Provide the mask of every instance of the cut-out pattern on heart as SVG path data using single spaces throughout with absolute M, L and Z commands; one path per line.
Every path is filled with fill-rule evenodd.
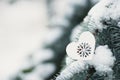
M 90 53 L 91 55 L 91 48 L 89 44 L 87 43 L 83 43 L 79 44 L 79 45 L 77 49 L 77 53 L 81 56 L 79 57 L 85 57 L 89 56 Z
M 78 42 L 72 42 L 69 44 L 68 45 L 66 49 L 66 51 L 69 57 L 76 60 L 80 59 L 84 60 L 88 60 L 92 59 L 92 58 L 94 54 L 95 42 L 95 38 L 92 33 L 88 32 L 90 31 L 85 31 L 87 32 L 84 32 L 80 35 L 79 40 Z

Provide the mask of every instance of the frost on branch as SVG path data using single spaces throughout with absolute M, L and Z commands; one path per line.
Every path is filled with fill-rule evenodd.
M 103 78 L 107 78 L 108 80 L 112 80 L 113 76 L 112 77 L 113 73 L 112 75 L 113 71 L 112 68 L 114 64 L 115 58 L 113 55 L 113 54 L 110 49 L 109 49 L 107 45 L 103 46 L 98 46 L 95 51 L 95 54 L 92 60 L 84 61 L 78 61 L 80 60 L 76 61 L 72 60 L 71 58 L 67 57 L 66 62 L 67 62 L 67 66 L 60 74 L 56 79 L 57 80 L 70 80 L 75 78 L 77 74 L 78 75 L 79 73 L 79 77 L 82 76 L 83 78 L 84 79 L 89 79 L 97 75 L 99 76 L 98 77 L 100 78 L 102 77 L 99 77 L 100 76 L 103 76 Z M 80 75 L 82 74 L 86 74 L 87 75 Z M 82 79 L 82 78 L 78 78 L 78 80 L 81 79 Z M 98 78 L 94 78 L 94 79 L 98 79 Z M 87 73 L 86 72 L 87 70 Z
M 72 79 L 75 74 L 82 72 L 86 69 L 87 69 L 86 63 L 82 61 L 75 61 L 72 63 L 64 69 L 56 79 L 57 80 L 68 80 Z
M 120 4 L 119 6 L 120 0 L 101 0 L 98 4 L 93 7 L 88 14 L 88 16 L 84 19 L 83 23 L 82 23 L 76 27 L 73 31 L 71 39 L 73 41 L 77 41 L 77 40 L 82 32 L 87 30 L 88 31 L 92 32 L 95 36 L 97 41 L 96 46 L 97 47 L 95 51 L 95 57 L 97 57 L 98 58 L 93 58 L 92 64 L 91 61 L 88 62 L 90 66 L 91 65 L 96 70 L 92 76 L 91 74 L 91 79 L 96 80 L 100 80 L 98 79 L 105 80 L 103 79 L 110 80 L 119 80 L 120 78 L 120 45 L 120 12 Z M 71 62 L 68 64 L 72 63 L 70 64 L 75 63 L 70 60 Z M 77 77 L 78 80 L 81 78 Z M 74 75 L 73 79 L 75 77 Z M 109 46 L 104 46 L 107 45 Z M 100 58 L 99 60 L 97 59 Z

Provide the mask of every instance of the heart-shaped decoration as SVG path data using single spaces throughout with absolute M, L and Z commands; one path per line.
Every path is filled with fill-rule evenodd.
M 85 32 L 84 32 L 80 35 L 79 39 L 80 40 L 76 42 L 72 42 L 69 44 L 68 45 L 66 49 L 66 51 L 69 57 L 76 60 L 91 60 L 94 54 L 95 44 L 95 38 L 93 34 L 91 32 L 87 31 Z

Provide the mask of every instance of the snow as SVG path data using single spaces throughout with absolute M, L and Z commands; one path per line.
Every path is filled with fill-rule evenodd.
M 17 1 L 17 2 L 11 5 L 12 4 L 7 3 L 7 1 L 0 1 L 0 80 L 9 80 L 8 78 L 13 74 L 18 71 L 19 71 L 20 68 L 24 66 L 21 65 L 24 63 L 26 56 L 27 56 L 32 53 L 30 52 L 32 51 L 39 47 L 42 43 L 42 41 L 45 35 L 47 35 L 46 33 L 50 32 L 49 31 L 45 26 L 47 25 L 46 12 L 44 1 L 44 0 L 29 1 L 21 0 L 22 1 Z
M 115 21 L 116 21 L 118 26 L 120 27 L 120 23 L 119 19 L 120 13 L 120 4 L 119 6 L 120 0 L 102 0 L 92 8 L 88 14 L 88 16 L 84 19 L 83 24 L 87 24 L 84 26 L 77 25 L 79 26 L 77 27 L 73 30 L 71 40 L 74 41 L 74 40 L 77 41 L 77 39 L 75 39 L 76 36 L 79 37 L 81 32 L 82 32 L 82 28 L 79 27 L 85 27 L 89 28 L 86 30 L 92 31 L 97 30 L 95 29 L 101 30 L 106 28 L 110 26 L 103 24 L 102 20 L 103 21 L 106 21 L 108 24 L 110 20 Z M 82 63 L 85 65 L 89 64 L 90 65 L 94 66 L 98 74 L 101 75 L 103 73 L 107 73 L 109 77 L 113 78 L 112 77 L 112 67 L 114 66 L 115 58 L 113 55 L 113 54 L 110 49 L 109 49 L 107 45 L 101 46 L 103 45 L 100 45 L 96 48 L 95 53 L 95 54 L 92 60 L 85 61 L 81 62 L 80 60 L 77 64 Z M 75 68 L 80 66 L 75 64 L 74 66 L 72 65 L 78 61 L 71 60 L 71 58 L 69 57 L 67 57 L 66 60 L 67 67 L 64 69 L 56 79 L 57 80 L 63 80 L 70 79 L 76 72 L 77 74 L 77 71 L 82 71 L 80 67 L 79 70 L 76 69 L 78 68 Z M 93 2 L 96 0 L 92 0 Z M 107 79 L 110 80 L 112 79 Z
M 74 75 L 74 74 L 84 71 L 87 67 L 86 68 L 86 63 L 81 60 L 77 60 L 79 61 L 75 61 L 65 68 L 56 79 L 57 80 L 70 80 L 70 77 L 71 79 Z
M 46 60 L 52 59 L 54 56 L 54 52 L 50 49 L 41 49 L 37 51 L 32 55 L 32 61 L 34 65 L 35 63 L 35 65 L 39 63 L 41 63 Z
M 78 60 L 76 61 L 72 59 L 68 56 L 66 59 L 66 62 L 67 66 L 60 74 L 56 79 L 57 80 L 64 80 L 69 79 L 74 75 L 77 73 L 79 73 L 85 70 L 87 70 L 89 65 L 92 65 L 95 69 L 98 75 L 99 74 L 100 76 L 106 74 L 107 72 L 108 76 L 108 79 L 111 80 L 112 76 L 113 78 L 112 74 L 113 70 L 112 69 L 114 65 L 115 59 L 115 57 L 114 57 L 112 52 L 111 51 L 108 47 L 107 45 L 101 46 L 101 45 L 97 47 L 95 51 L 95 54 L 91 60 Z
M 71 41 L 78 41 L 78 39 L 80 35 L 83 31 L 83 27 L 79 25 L 77 25 L 72 31 L 70 38 Z
M 68 66 L 75 61 L 69 57 L 66 57 L 66 61 L 65 59 L 66 63 L 67 67 Z
M 29 74 L 23 75 L 23 80 L 45 80 L 46 77 L 50 77 L 48 76 L 54 72 L 56 68 L 54 64 L 48 63 L 46 64 L 41 64 L 37 66 L 33 72 Z M 45 74 L 44 75 L 44 73 L 45 73 Z
M 53 63 L 48 63 L 44 64 L 40 64 L 39 66 L 36 66 L 38 67 L 34 70 L 37 71 L 40 77 L 44 79 L 47 77 L 49 77 L 49 75 L 50 75 L 55 71 L 56 67 Z M 46 74 L 43 74 L 44 73 Z
M 118 23 L 119 21 L 117 21 L 118 19 L 119 20 L 120 12 L 120 4 L 119 6 L 120 0 L 102 0 L 92 8 L 88 14 L 88 15 L 84 20 L 85 23 L 88 23 L 88 28 L 91 30 L 97 29 L 102 30 L 104 28 L 109 27 L 105 25 L 102 23 L 102 21 L 107 20 L 105 21 L 116 20 Z
M 56 66 L 52 63 L 43 63 L 43 61 L 48 60 L 52 58 L 53 58 L 53 51 L 49 49 L 42 49 L 37 51 L 35 51 L 37 52 L 31 55 L 30 54 L 30 59 L 28 56 L 28 59 L 24 60 L 24 64 L 22 65 L 21 66 L 21 67 L 19 71 L 16 73 L 19 74 L 22 79 L 25 80 L 45 80 L 46 77 L 50 77 L 48 76 L 50 75 L 56 70 Z M 28 69 L 32 67 L 34 66 L 35 66 L 35 67 L 32 72 L 24 74 L 23 73 L 22 74 L 20 70 L 23 70 Z M 14 75 L 13 76 L 14 78 Z
M 60 38 L 63 34 L 63 29 L 62 29 L 58 27 L 57 27 L 53 29 L 48 30 L 50 31 L 49 32 L 45 38 L 44 44 L 51 45 L 52 44 Z
M 87 0 L 54 0 L 53 6 L 52 6 L 54 13 L 54 15 L 51 21 L 51 24 L 56 25 L 56 26 L 61 25 L 66 27 L 70 25 L 68 24 L 70 24 L 68 20 L 70 19 L 68 18 L 72 18 L 70 17 L 74 14 L 74 10 L 75 6 L 80 6 L 85 7 L 87 2 Z
M 112 71 L 112 67 L 113 67 L 115 61 L 115 57 L 114 57 L 112 52 L 111 51 L 108 47 L 107 45 L 103 46 L 98 46 L 95 51 L 95 54 L 91 62 L 91 63 L 95 68 L 98 72 L 108 72 Z
M 32 73 L 31 73 L 27 75 L 26 74 L 24 80 L 45 80 L 41 78 L 40 78 L 39 74 L 38 74 L 34 72 Z
M 100 1 L 102 0 L 90 0 L 93 5 L 94 5 Z

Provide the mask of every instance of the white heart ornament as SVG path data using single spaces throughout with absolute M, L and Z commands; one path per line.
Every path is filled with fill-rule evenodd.
M 87 31 L 85 32 L 84 32 L 80 35 L 79 39 L 80 40 L 76 42 L 72 42 L 69 44 L 68 45 L 66 49 L 66 51 L 69 57 L 76 60 L 91 60 L 94 54 L 95 44 L 95 38 L 93 34 L 91 32 Z

